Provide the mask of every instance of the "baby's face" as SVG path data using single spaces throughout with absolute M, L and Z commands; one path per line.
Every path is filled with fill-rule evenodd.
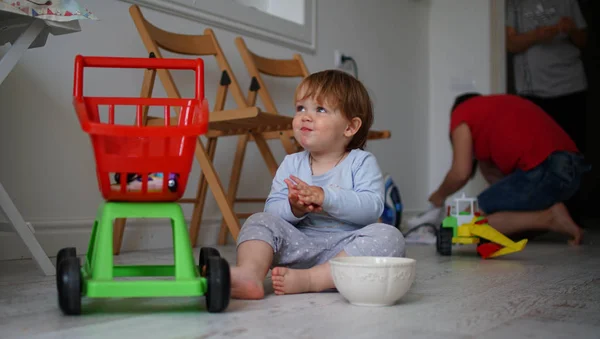
M 306 98 L 296 102 L 296 113 L 293 122 L 293 129 L 296 140 L 301 144 L 303 148 L 311 152 L 318 152 L 339 151 L 344 149 L 349 140 L 345 133 L 349 123 L 341 111 L 332 107 L 328 104 L 316 102 L 313 98 Z

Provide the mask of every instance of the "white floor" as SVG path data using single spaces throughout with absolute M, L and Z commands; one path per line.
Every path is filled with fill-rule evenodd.
M 270 292 L 265 301 L 232 301 L 226 313 L 209 315 L 204 309 L 204 300 L 196 298 L 172 299 L 96 300 L 84 302 L 84 315 L 77 317 L 63 317 L 58 308 L 54 277 L 43 277 L 31 261 L 16 261 L 0 262 L 0 338 L 295 338 L 470 338 L 503 339 L 509 336 L 520 338 L 600 338 L 600 237 L 588 237 L 586 245 L 576 248 L 560 243 L 530 243 L 524 252 L 486 261 L 479 259 L 471 247 L 459 248 L 453 257 L 439 257 L 432 246 L 410 246 L 408 256 L 417 259 L 417 279 L 406 297 L 394 307 L 368 308 L 349 305 L 338 293 L 276 296 Z M 120 263 L 172 263 L 172 255 L 167 250 L 142 253 L 125 253 L 115 259 Z M 235 256 L 233 247 L 220 248 L 223 255 L 233 264 Z

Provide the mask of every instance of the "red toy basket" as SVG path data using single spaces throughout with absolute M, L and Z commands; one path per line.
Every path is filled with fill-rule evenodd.
M 75 60 L 73 104 L 83 130 L 89 134 L 94 150 L 98 182 L 103 198 L 108 201 L 175 201 L 181 198 L 184 194 L 192 163 L 198 136 L 207 132 L 208 118 L 208 104 L 204 96 L 204 67 L 202 59 L 129 58 L 123 57 L 86 57 L 78 55 Z M 121 97 L 91 97 L 83 95 L 83 75 L 85 67 L 116 68 L 174 69 L 195 71 L 195 98 L 191 99 Z M 165 126 L 144 126 L 143 121 L 143 109 L 145 107 L 161 106 L 164 110 Z M 115 106 L 132 106 L 136 108 L 135 125 L 119 125 L 115 123 Z M 170 125 L 170 108 L 181 108 L 177 124 Z M 106 122 L 101 121 L 100 107 L 108 107 L 108 118 Z M 127 179 L 134 173 L 139 179 L 129 183 Z M 162 175 L 162 184 L 152 186 L 152 182 L 161 182 L 157 178 Z

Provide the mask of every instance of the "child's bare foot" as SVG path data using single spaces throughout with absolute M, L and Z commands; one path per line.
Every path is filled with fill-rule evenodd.
M 264 298 L 264 288 L 261 280 L 256 277 L 252 272 L 248 272 L 240 267 L 231 267 L 231 287 L 232 285 L 231 297 L 234 299 L 260 299 Z
M 557 203 L 551 207 L 550 211 L 552 216 L 550 226 L 553 231 L 558 232 L 569 235 L 573 237 L 569 242 L 569 244 L 574 245 L 580 245 L 583 231 L 573 220 L 570 215 L 566 206 L 562 203 Z
M 311 281 L 309 269 L 291 269 L 283 267 L 277 267 L 272 270 L 272 281 L 274 290 L 276 295 L 291 294 L 302 293 L 311 291 Z
M 320 292 L 328 289 L 335 288 L 331 274 L 329 264 L 325 263 L 308 269 L 291 269 L 283 267 L 277 267 L 272 270 L 272 279 L 274 291 L 276 295 L 303 293 L 308 292 Z

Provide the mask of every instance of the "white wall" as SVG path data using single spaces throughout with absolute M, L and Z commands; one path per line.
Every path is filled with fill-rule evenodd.
M 0 87 L 1 119 L 0 126 L 0 179 L 26 220 L 32 222 L 42 245 L 50 255 L 54 255 L 59 247 L 74 244 L 85 250 L 92 222 L 101 199 L 97 187 L 93 157 L 88 137 L 81 130 L 71 105 L 73 59 L 76 54 L 118 56 L 145 56 L 146 52 L 128 13 L 129 4 L 114 0 L 97 1 L 79 0 L 80 4 L 88 6 L 102 21 L 82 21 L 82 32 L 58 37 L 50 36 L 46 47 L 28 51 L 14 70 Z M 433 17 L 429 19 L 429 3 L 425 1 L 348 1 L 319 0 L 318 5 L 317 55 L 304 55 L 309 70 L 314 71 L 333 67 L 333 50 L 337 49 L 355 58 L 359 67 L 359 75 L 373 96 L 376 110 L 375 129 L 392 129 L 392 140 L 372 141 L 368 147 L 378 158 L 383 171 L 390 172 L 400 187 L 407 210 L 422 208 L 427 197 L 428 173 L 422 169 L 430 162 L 439 167 L 446 166 L 447 158 L 426 155 L 430 150 L 439 153 L 442 146 L 428 148 L 428 128 L 438 135 L 445 122 L 443 116 L 434 124 L 428 121 L 429 104 L 441 116 L 447 111 L 449 93 L 428 102 L 429 81 L 438 80 L 437 74 L 446 68 L 442 63 L 429 70 L 429 63 L 441 62 L 436 55 L 429 61 L 426 55 L 437 54 L 453 44 L 442 42 L 443 32 L 453 32 L 449 27 L 433 24 L 435 20 L 448 21 L 440 11 L 443 6 L 455 11 L 458 6 L 442 5 L 443 1 L 435 2 Z M 91 94 L 134 96 L 139 95 L 142 71 L 93 71 L 86 75 L 86 91 Z M 250 146 L 248 152 L 239 193 L 246 196 L 267 195 L 271 180 L 255 146 Z M 127 227 L 123 250 L 171 246 L 167 228 L 154 225 L 150 227 Z M 245 90 L 249 84 L 247 73 L 233 43 L 236 34 L 216 29 L 216 34 L 237 77 Z M 168 30 L 185 33 L 200 33 L 204 25 L 144 9 L 149 20 Z M 292 114 L 291 97 L 297 81 L 268 79 L 267 83 L 282 113 Z M 216 167 L 227 186 L 236 138 L 221 140 L 218 146 Z M 220 213 L 209 193 L 201 234 L 201 243 L 214 243 L 214 228 L 220 220 Z M 0 258 L 29 256 L 15 235 L 0 232 Z M 258 53 L 277 58 L 290 57 L 294 51 L 253 39 L 245 39 L 250 48 Z M 191 74 L 174 72 L 175 79 L 184 95 L 191 95 Z M 208 85 L 217 83 L 219 76 L 213 59 L 206 62 L 206 81 Z M 197 185 L 198 167 L 195 163 L 186 196 L 191 197 Z M 278 160 L 282 159 L 283 152 L 279 142 L 270 142 Z M 475 72 L 481 72 L 482 64 L 475 56 Z M 213 99 L 215 94 L 214 88 L 207 87 L 207 97 Z M 165 95 L 158 81 L 155 95 Z M 485 18 L 475 19 L 478 26 L 484 25 Z M 191 206 L 185 205 L 186 215 L 190 216 Z M 435 33 L 429 34 L 430 21 Z M 432 37 L 439 43 L 427 43 Z M 7 51 L 5 46 L 0 48 L 0 53 Z M 234 107 L 231 99 L 227 107 Z M 441 89 L 434 87 L 435 95 Z
M 267 12 L 271 14 L 302 25 L 304 24 L 304 8 L 305 0 L 288 0 L 284 1 L 276 0 L 269 0 L 268 8 Z
M 432 0 L 430 12 L 429 41 L 429 99 L 428 142 L 428 192 L 433 192 L 441 183 L 451 164 L 452 158 L 451 146 L 449 140 L 449 128 L 450 110 L 456 96 L 467 91 L 476 91 L 486 95 L 492 91 L 492 80 L 490 28 L 491 1 L 461 0 L 448 1 L 442 0 Z M 476 195 L 486 185 L 479 173 L 475 180 L 469 183 L 459 194 L 464 191 L 468 195 Z
M 235 2 L 239 3 L 246 6 L 255 8 L 256 9 L 267 13 L 270 5 L 270 0 L 235 0 Z

